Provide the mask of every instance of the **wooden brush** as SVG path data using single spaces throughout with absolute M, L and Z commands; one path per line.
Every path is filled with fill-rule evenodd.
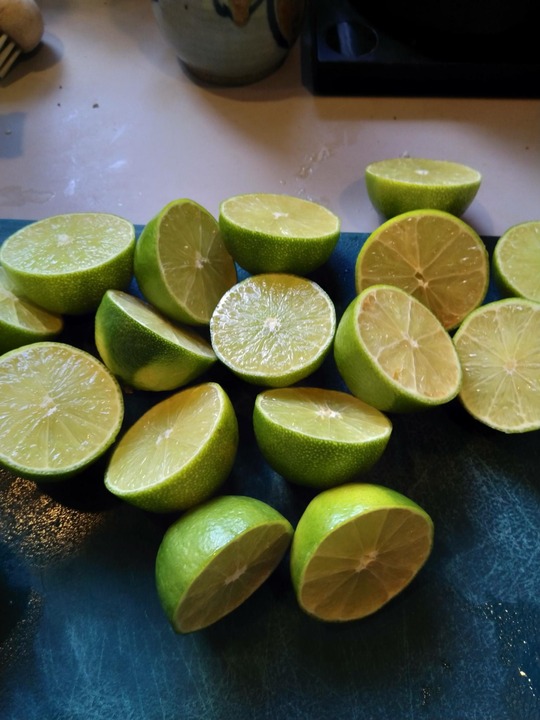
M 21 53 L 27 53 L 34 49 L 40 42 L 43 34 L 44 26 L 41 11 L 33 0 L 0 0 L 0 79 L 4 78 Z

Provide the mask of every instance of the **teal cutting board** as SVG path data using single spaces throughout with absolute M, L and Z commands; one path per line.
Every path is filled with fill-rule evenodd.
M 62 485 L 45 488 L 0 472 L 0 719 L 5 720 L 320 720 L 337 718 L 373 720 L 538 720 L 540 709 L 540 433 L 504 436 L 473 421 L 456 402 L 421 414 L 393 417 L 394 431 L 385 455 L 364 479 L 395 488 L 414 499 L 433 516 L 436 542 L 430 560 L 411 585 L 378 613 L 363 620 L 342 625 L 317 622 L 301 612 L 292 593 L 286 558 L 270 579 L 240 608 L 207 630 L 187 636 L 175 635 L 163 615 L 154 589 L 154 558 L 162 536 L 172 517 L 150 515 L 118 501 L 103 488 L 103 464 Z M 207 377 L 221 382 L 234 402 L 240 425 L 241 451 L 223 492 L 253 495 L 274 505 L 295 524 L 312 494 L 291 486 L 267 467 L 256 448 L 251 425 L 252 404 L 258 389 L 238 382 L 223 368 L 215 368 Z M 344 234 L 328 264 L 313 276 L 333 296 L 339 316 L 354 294 L 353 265 L 365 234 Z M 63 339 L 94 352 L 91 319 L 68 321 Z M 126 423 L 130 423 L 162 395 L 135 393 L 126 395 Z M 331 357 L 308 383 L 342 388 Z M 0 241 L 24 223 L 0 221 Z M 492 287 L 487 299 L 497 297 Z

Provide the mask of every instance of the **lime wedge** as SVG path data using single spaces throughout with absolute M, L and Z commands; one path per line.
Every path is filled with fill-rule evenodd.
M 492 428 L 507 433 L 519 433 L 540 429 L 540 304 L 524 299 L 512 298 L 486 304 L 474 311 L 462 324 L 454 336 L 454 342 L 463 370 L 463 383 L 459 397 L 467 411 L 478 420 Z
M 316 488 L 325 488 L 352 481 L 368 470 L 378 461 L 385 449 L 392 431 L 392 425 L 389 419 L 379 411 L 367 405 L 348 393 L 327 389 L 303 387 L 292 387 L 262 391 L 256 398 L 253 416 L 254 431 L 259 448 L 270 466 L 289 481 Z
M 210 382 L 182 390 L 156 404 L 131 426 L 115 446 L 105 476 L 105 484 L 111 493 L 136 506 L 153 512 L 171 512 L 186 509 L 209 498 L 225 481 L 233 465 L 238 445 L 238 425 L 233 407 L 227 395 L 220 385 Z
M 247 278 L 234 286 L 222 297 L 211 318 L 210 329 L 212 346 L 218 358 L 233 372 L 243 379 L 251 383 L 275 387 L 290 385 L 306 377 L 319 367 L 330 350 L 336 326 L 335 308 L 327 293 L 317 284 L 309 279 L 292 275 L 276 273 L 272 274 L 262 274 Z
M 49 312 L 15 294 L 13 284 L 2 267 L 0 265 L 0 354 L 24 345 L 54 338 L 59 335 L 63 328 L 63 321 L 61 316 Z
M 0 261 L 13 284 L 15 292 L 53 313 L 78 315 L 93 312 L 97 307 L 106 289 L 126 289 L 131 282 L 133 271 L 133 258 L 135 243 L 135 230 L 133 225 L 125 219 L 107 213 L 76 213 L 50 217 L 27 225 L 5 240 L 0 249 Z
M 70 476 L 87 467 L 101 456 L 115 440 L 123 419 L 123 398 L 117 382 L 105 366 L 86 352 L 65 344 L 53 342 L 39 342 L 13 350 L 0 357 L 0 464 L 16 474 L 36 480 L 59 480 Z
M 375 208 L 387 218 L 416 209 L 438 209 L 460 217 L 475 199 L 480 186 L 482 177 L 478 171 L 460 163 L 430 159 L 405 157 L 386 159 L 372 163 L 365 169 L 365 178 L 368 195 Z
M 310 502 L 297 525 L 291 548 L 291 576 L 300 607 L 309 614 L 321 620 L 341 622 L 363 618 L 377 611 L 404 589 L 413 579 L 429 557 L 433 542 L 433 523 L 428 514 L 412 500 L 393 490 L 379 485 L 363 484 L 346 484 L 320 493 Z
M 340 220 L 334 213 L 318 203 L 283 194 L 251 193 L 231 197 L 220 203 L 219 222 L 225 244 L 238 264 L 250 273 L 287 273 L 306 275 L 322 265 L 328 260 L 339 238 Z
M 170 321 L 140 299 L 124 292 L 111 290 L 105 293 L 95 316 L 95 340 L 98 351 L 105 364 L 115 375 L 134 388 L 151 391 L 162 391 L 176 389 L 199 377 L 217 360 L 209 342 L 189 328 L 179 326 Z
M 487 250 L 482 240 L 470 226 L 452 215 L 434 210 L 422 210 L 403 214 L 385 222 L 371 234 L 361 249 L 356 262 L 355 273 L 356 287 L 358 292 L 374 284 L 389 284 L 402 288 L 422 302 L 437 316 L 447 330 L 457 327 L 466 315 L 481 304 L 487 292 L 489 280 L 489 260 Z
M 367 403 L 383 411 L 404 412 L 426 408 L 448 402 L 458 395 L 461 383 L 461 369 L 458 357 L 450 337 L 433 313 L 416 299 L 399 288 L 381 285 L 367 288 L 348 305 L 338 325 L 334 345 L 334 355 L 339 372 L 352 393 Z
M 290 544 L 293 532 L 291 525 L 279 512 L 265 503 L 252 497 L 234 496 L 220 496 L 190 510 L 168 528 L 159 549 L 156 560 L 156 582 L 158 594 L 165 612 L 176 632 L 185 633 L 196 631 L 215 623 L 238 607 L 267 579 L 282 559 Z
M 235 265 L 222 240 L 217 221 L 203 207 L 188 199 L 178 199 L 169 203 L 145 226 L 137 242 L 134 267 L 136 279 L 143 294 L 150 303 L 171 319 L 192 325 L 207 325 L 214 308 L 221 297 L 237 280 Z
M 500 237 L 495 246 L 492 261 L 493 274 L 496 282 L 503 295 L 521 297 L 538 302 L 540 302 L 540 221 L 531 221 L 516 225 L 510 228 Z

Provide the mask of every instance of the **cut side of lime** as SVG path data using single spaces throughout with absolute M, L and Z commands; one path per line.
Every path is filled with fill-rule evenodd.
M 365 178 L 368 195 L 374 207 L 387 218 L 410 211 L 420 209 L 436 209 L 448 212 L 456 216 L 462 215 L 477 195 L 482 179 L 481 172 L 460 163 L 432 159 L 403 157 L 386 159 L 372 163 L 366 167 Z
M 4 270 L 0 265 L 0 354 L 24 345 L 55 338 L 59 335 L 63 328 L 63 320 L 61 316 L 49 312 L 15 294 L 13 284 Z
M 300 607 L 309 614 L 321 620 L 339 622 L 360 619 L 376 612 L 405 588 L 412 581 L 429 557 L 433 542 L 433 523 L 428 514 L 412 500 L 393 490 L 379 485 L 363 484 L 347 484 L 320 492 L 309 504 L 297 524 L 291 548 L 291 576 Z
M 133 259 L 135 244 L 135 229 L 132 223 L 115 215 L 89 212 L 68 214 L 50 217 L 27 225 L 6 239 L 0 249 L 0 262 L 13 283 L 15 292 L 53 313 L 75 315 L 94 312 L 107 289 L 126 289 L 130 284 L 133 273 Z
M 392 425 L 389 419 L 379 411 L 347 393 L 328 389 L 303 387 L 292 387 L 264 391 L 257 396 L 254 408 L 253 423 L 257 443 L 265 459 L 274 470 L 291 482 L 316 488 L 326 488 L 352 481 L 368 470 L 378 461 L 385 449 L 391 435 Z
M 171 319 L 192 325 L 207 325 L 214 308 L 221 297 L 237 280 L 236 267 L 223 242 L 217 221 L 210 213 L 194 201 L 187 199 L 178 199 L 167 204 L 144 228 L 137 242 L 134 263 L 135 276 L 142 293 L 149 302 Z
M 111 446 L 121 427 L 124 409 L 122 393 L 114 377 L 100 361 L 82 350 L 58 342 L 39 342 L 13 350 L 0 357 L 0 465 L 21 476 L 36 480 L 48 481 L 64 479 L 84 469 L 100 457 Z
M 479 421 L 497 430 L 508 433 L 519 433 L 540 429 L 540 304 L 524 299 L 512 298 L 489 303 L 474 311 L 463 323 L 454 336 L 454 341 L 463 370 L 463 382 L 459 398 L 468 412 Z
M 209 342 L 190 328 L 181 327 L 166 318 L 140 299 L 122 291 L 106 291 L 95 316 L 95 342 L 102 360 L 113 373 L 134 388 L 151 391 L 161 391 L 177 389 L 202 375 L 217 359 Z
M 234 409 L 229 398 L 221 386 L 216 383 L 209 382 L 182 390 L 155 405 L 127 430 L 115 446 L 105 474 L 105 484 L 109 491 L 120 498 L 143 509 L 155 512 L 172 512 L 189 508 L 213 495 L 226 479 L 232 469 L 238 446 L 238 425 Z
M 461 383 L 461 366 L 450 336 L 433 313 L 415 298 L 399 288 L 383 285 L 367 288 L 350 303 L 339 322 L 334 343 L 334 355 L 339 372 L 351 392 L 365 402 L 383 411 L 402 412 L 426 408 L 448 402 L 458 395 Z
M 223 201 L 220 206 L 219 222 L 225 244 L 238 264 L 250 273 L 287 273 L 306 275 L 322 265 L 328 260 L 339 238 L 340 220 L 336 215 L 321 204 L 285 194 L 253 193 L 234 196 Z
M 508 296 L 522 297 L 533 301 L 540 302 L 540 221 L 531 221 L 516 225 L 510 228 L 500 237 L 495 246 L 492 261 L 492 268 L 495 281 L 503 295 Z
M 159 548 L 156 560 L 156 587 L 164 610 L 175 631 L 179 633 L 187 633 L 202 629 L 216 622 L 233 611 L 255 592 L 277 567 L 289 547 L 293 533 L 292 526 L 278 511 L 265 503 L 252 497 L 224 495 L 210 500 L 188 511 L 169 527 Z
M 482 303 L 486 295 L 489 282 L 489 259 L 486 247 L 477 233 L 465 223 L 452 215 L 434 210 L 423 210 L 404 214 L 387 221 L 372 233 L 360 250 L 355 267 L 355 279 L 358 292 L 374 284 L 390 284 L 401 288 L 417 298 L 437 316 L 447 330 L 457 327 L 466 315 Z
M 249 277 L 237 284 L 226 293 L 217 305 L 210 322 L 211 343 L 218 358 L 233 372 L 243 379 L 251 383 L 275 387 L 290 385 L 306 377 L 319 367 L 330 350 L 336 326 L 335 308 L 327 293 L 317 284 L 309 279 L 288 274 L 270 273 Z

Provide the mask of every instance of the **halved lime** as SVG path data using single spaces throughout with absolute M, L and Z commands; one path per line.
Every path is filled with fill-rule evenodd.
M 250 273 L 287 273 L 306 275 L 322 265 L 330 256 L 338 240 L 340 231 L 340 220 L 335 214 L 319 203 L 284 194 L 262 193 L 251 193 L 230 197 L 220 204 L 219 222 L 225 244 L 238 264 Z
M 371 163 L 366 167 L 365 178 L 368 195 L 375 208 L 387 218 L 406 212 L 419 209 L 438 209 L 458 216 L 462 215 L 476 197 L 482 179 L 481 172 L 461 163 L 422 158 L 403 157 L 386 159 Z
M 158 594 L 165 612 L 175 631 L 181 633 L 193 632 L 211 625 L 230 613 L 254 593 L 276 568 L 289 547 L 293 532 L 291 525 L 276 509 L 252 497 L 227 495 L 212 499 L 188 511 L 169 527 L 159 548 L 156 560 L 156 582 Z
M 212 346 L 218 358 L 238 376 L 251 383 L 275 387 L 290 385 L 306 377 L 319 367 L 330 350 L 336 326 L 335 308 L 327 293 L 317 284 L 309 279 L 288 274 L 270 273 L 249 277 L 235 285 L 222 297 L 211 318 L 210 329 Z
M 306 387 L 292 387 L 262 391 L 257 397 L 254 408 L 253 423 L 257 443 L 265 459 L 274 470 L 291 482 L 321 489 L 352 481 L 368 470 L 378 461 L 385 449 L 391 435 L 392 425 L 389 419 L 379 411 L 347 393 L 329 389 Z
M 467 411 L 479 421 L 497 430 L 508 433 L 519 433 L 540 429 L 540 304 L 522 298 L 512 298 L 486 304 L 474 311 L 462 324 L 454 336 L 454 342 L 463 370 L 463 382 L 459 397 Z
M 13 284 L 2 267 L 0 265 L 0 354 L 24 345 L 54 338 L 59 335 L 63 328 L 63 320 L 61 316 L 47 311 L 19 296 L 14 291 Z
M 115 446 L 105 474 L 105 484 L 111 493 L 136 506 L 153 512 L 171 512 L 186 509 L 207 499 L 216 492 L 229 475 L 235 459 L 238 445 L 238 425 L 234 409 L 229 398 L 221 386 L 216 383 L 209 382 L 184 389 L 156 404 L 131 426 Z
M 53 313 L 78 315 L 92 312 L 96 309 L 106 289 L 126 289 L 130 284 L 133 273 L 133 258 L 135 243 L 135 230 L 133 224 L 117 215 L 90 212 L 68 214 L 49 217 L 25 226 L 5 240 L 0 249 L 0 261 L 14 285 L 15 292 Z
M 222 240 L 217 221 L 206 209 L 190 199 L 178 199 L 167 204 L 144 228 L 137 242 L 134 266 L 136 279 L 145 298 L 165 315 L 174 320 L 193 325 L 207 325 L 214 308 L 221 297 L 237 280 L 236 267 Z
M 461 367 L 456 351 L 449 335 L 432 312 L 412 296 L 397 287 L 382 285 L 367 288 L 348 305 L 340 321 L 335 335 L 334 354 L 338 369 L 350 391 L 365 402 L 383 411 L 402 412 L 431 407 L 448 402 L 458 395 L 461 383 Z
M 321 620 L 343 622 L 362 618 L 376 612 L 399 593 L 412 581 L 429 557 L 433 542 L 433 522 L 427 513 L 412 500 L 393 490 L 379 485 L 363 484 L 346 484 L 320 493 L 310 502 L 297 524 L 291 548 L 291 576 L 299 604 L 303 610 Z
M 529 221 L 512 226 L 502 235 L 496 243 L 492 260 L 492 266 L 494 278 L 503 295 L 521 297 L 540 302 L 540 221 Z
M 452 215 L 435 210 L 421 210 L 400 215 L 384 223 L 371 234 L 359 252 L 355 269 L 356 288 L 358 292 L 374 284 L 390 284 L 402 288 L 426 305 L 439 319 L 446 329 L 456 328 L 469 312 L 479 306 L 486 296 L 489 280 L 489 260 L 487 250 L 481 238 L 470 226 Z
M 170 321 L 140 299 L 122 291 L 106 291 L 95 316 L 95 342 L 100 355 L 107 367 L 117 376 L 134 388 L 152 391 L 162 391 L 176 389 L 199 377 L 217 360 L 209 342 L 189 328 L 180 326 Z
M 107 368 L 93 356 L 77 348 L 58 342 L 42 342 L 26 345 L 0 356 L 0 464 L 15 473 L 28 478 L 45 481 L 64 479 L 84 469 L 100 457 L 111 445 L 119 432 L 124 412 L 123 397 L 117 382 Z

